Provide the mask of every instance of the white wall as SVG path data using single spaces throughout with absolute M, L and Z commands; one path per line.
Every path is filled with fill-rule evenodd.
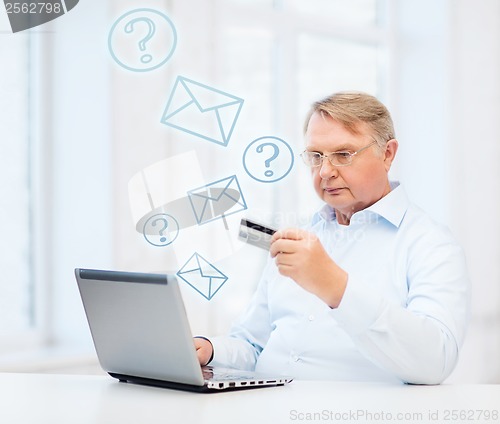
M 450 130 L 451 140 L 449 153 L 452 166 L 450 175 L 452 183 L 451 190 L 452 225 L 465 248 L 472 280 L 472 317 L 470 331 L 464 350 L 462 360 L 456 374 L 468 379 L 475 379 L 486 382 L 500 382 L 500 183 L 500 2 L 493 0 L 472 1 L 461 0 L 454 3 L 451 13 L 452 30 L 451 63 L 449 75 L 453 89 L 450 94 L 449 107 L 452 118 Z
M 396 19 L 393 99 L 396 130 L 400 144 L 397 172 L 406 185 L 413 200 L 437 219 L 447 224 L 462 244 L 466 252 L 472 285 L 472 310 L 471 325 L 460 362 L 450 381 L 465 381 L 500 382 L 500 244 L 500 189 L 500 142 L 500 2 L 493 0 L 432 1 L 426 0 L 418 2 L 394 1 Z

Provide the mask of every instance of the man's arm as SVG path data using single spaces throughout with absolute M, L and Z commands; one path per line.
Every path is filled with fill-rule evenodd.
M 442 382 L 451 372 L 456 364 L 468 317 L 468 280 L 462 251 L 453 241 L 434 243 L 421 239 L 422 246 L 411 262 L 404 285 L 408 284 L 408 297 L 405 305 L 397 305 L 388 301 L 384 295 L 370 290 L 370 285 L 357 276 L 344 274 L 346 280 L 328 255 L 314 235 L 302 230 L 285 230 L 274 235 L 271 247 L 271 254 L 275 259 L 280 272 L 291 278 L 305 289 L 316 295 L 333 308 L 331 314 L 351 337 L 361 352 L 374 363 L 406 382 L 418 384 L 436 384 Z
M 205 365 L 213 353 L 213 358 L 209 365 L 237 368 L 244 370 L 253 370 L 259 355 L 263 349 L 270 335 L 272 330 L 267 300 L 267 289 L 269 270 L 274 265 L 270 261 L 264 270 L 258 286 L 246 311 L 232 326 L 229 336 L 224 336 L 210 337 L 209 341 L 195 338 L 195 343 L 200 364 Z
M 464 340 L 469 314 L 469 283 L 462 250 L 455 243 L 430 246 L 426 254 L 415 260 L 411 265 L 408 275 L 408 293 L 406 305 L 397 305 L 384 298 L 383 293 L 375 293 L 365 290 L 366 286 L 353 275 L 338 309 L 330 311 L 332 315 L 351 336 L 354 342 L 363 354 L 384 369 L 396 375 L 404 382 L 416 384 L 439 384 L 449 376 L 457 363 L 459 351 Z

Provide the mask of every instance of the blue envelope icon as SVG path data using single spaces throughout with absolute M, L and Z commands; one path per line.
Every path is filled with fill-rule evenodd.
M 224 146 L 228 144 L 244 101 L 240 98 L 184 77 L 178 76 L 161 119 L 162 123 L 195 136 Z
M 177 273 L 178 276 L 192 287 L 208 300 L 210 300 L 219 290 L 226 281 L 229 278 L 197 253 L 194 253 L 186 263 Z
M 237 177 L 233 175 L 187 192 L 197 223 L 201 225 L 247 209 L 247 206 L 240 187 Z

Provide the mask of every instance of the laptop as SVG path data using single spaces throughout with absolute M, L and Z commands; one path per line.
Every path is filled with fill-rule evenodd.
M 104 371 L 120 381 L 201 392 L 215 392 L 271 386 L 281 386 L 290 382 L 292 378 L 281 376 L 268 376 L 250 372 L 232 369 L 218 369 L 214 367 L 201 367 L 197 358 L 196 351 L 187 316 L 176 277 L 171 275 L 86 269 L 76 268 L 75 274 L 87 319 L 99 362 Z

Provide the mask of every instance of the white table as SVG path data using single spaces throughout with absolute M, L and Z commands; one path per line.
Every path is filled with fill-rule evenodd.
M 363 383 L 344 383 L 320 381 L 295 381 L 286 387 L 266 388 L 235 392 L 201 394 L 123 383 L 106 376 L 97 376 L 0 373 L 0 423 L 5 424 L 115 424 L 129 424 L 170 423 L 174 424 L 209 423 L 335 423 L 391 423 L 500 423 L 500 385 L 462 385 L 416 386 Z

